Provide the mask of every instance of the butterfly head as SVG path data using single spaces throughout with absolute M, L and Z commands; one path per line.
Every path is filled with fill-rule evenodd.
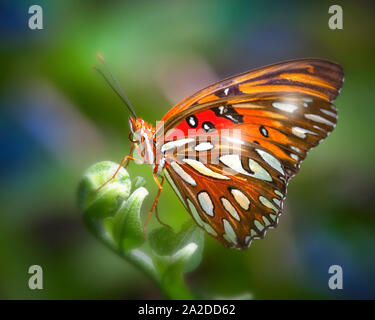
M 155 128 L 140 118 L 134 118 L 131 116 L 129 116 L 129 124 L 131 132 L 132 137 L 129 136 L 130 141 L 139 145 L 139 150 L 141 151 L 141 155 L 148 163 L 152 163 L 154 159 L 154 153 L 152 140 L 155 133 Z
M 153 128 L 151 124 L 146 123 L 143 119 L 139 118 L 134 118 L 130 116 L 129 119 L 129 124 L 131 132 L 133 136 L 134 142 L 143 143 L 146 139 L 148 140 L 152 140 L 155 132 L 155 128 Z

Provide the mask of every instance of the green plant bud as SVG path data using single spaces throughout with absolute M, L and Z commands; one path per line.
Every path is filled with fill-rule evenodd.
M 100 187 L 111 178 L 118 168 L 118 164 L 108 161 L 104 161 L 95 164 L 86 171 L 79 185 L 78 198 L 80 209 L 85 219 L 92 218 L 103 218 L 113 216 L 123 201 L 129 197 L 131 188 L 131 181 L 129 175 L 125 169 L 121 168 L 113 180 L 108 183 L 99 190 L 97 189 Z
M 111 230 L 113 239 L 120 250 L 127 251 L 140 246 L 145 240 L 144 235 L 143 224 L 140 217 L 140 212 L 143 201 L 148 194 L 148 192 L 144 187 L 140 187 L 131 194 L 127 201 L 122 204 L 112 219 L 111 217 L 112 226 Z
M 120 168 L 115 178 L 111 180 L 103 186 L 111 178 L 118 168 L 118 164 L 108 161 L 103 161 L 92 166 L 87 170 L 82 179 L 79 186 L 79 206 L 82 212 L 84 218 L 91 231 L 103 241 L 111 245 L 113 249 L 125 252 L 140 246 L 145 241 L 144 237 L 143 226 L 140 216 L 140 211 L 143 201 L 148 194 L 147 190 L 141 186 L 145 184 L 145 180 L 139 176 L 132 182 L 128 173 L 124 168 Z M 132 185 L 138 187 L 132 194 L 130 194 Z

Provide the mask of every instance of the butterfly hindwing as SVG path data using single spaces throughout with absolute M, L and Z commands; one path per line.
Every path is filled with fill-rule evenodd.
M 209 136 L 202 142 L 202 136 L 197 136 L 181 142 L 176 141 L 175 148 L 170 148 L 165 152 L 168 162 L 164 170 L 166 177 L 179 197 L 198 225 L 204 230 L 227 246 L 241 248 L 248 248 L 253 238 L 262 238 L 268 228 L 276 226 L 281 210 L 286 190 L 286 176 L 281 163 L 271 154 L 259 145 L 251 143 L 236 143 L 224 136 Z

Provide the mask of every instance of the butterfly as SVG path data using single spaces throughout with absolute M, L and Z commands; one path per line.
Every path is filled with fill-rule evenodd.
M 242 249 L 248 248 L 253 239 L 263 238 L 268 229 L 276 227 L 282 212 L 289 180 L 297 173 L 308 151 L 320 143 L 335 127 L 337 120 L 337 109 L 332 103 L 339 93 L 344 80 L 343 68 L 338 64 L 322 59 L 307 58 L 278 63 L 243 73 L 220 81 L 197 92 L 179 103 L 169 110 L 155 128 L 136 116 L 133 107 L 129 107 L 132 114 L 129 118 L 132 145 L 130 155 L 134 145 L 145 163 L 152 166 L 155 180 L 160 188 L 151 210 L 155 207 L 162 189 L 163 174 L 186 209 L 200 228 L 227 247 Z M 126 160 L 134 159 L 129 155 Z

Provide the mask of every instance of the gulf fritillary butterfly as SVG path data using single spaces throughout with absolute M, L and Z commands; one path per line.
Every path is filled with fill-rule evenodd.
M 156 128 L 136 116 L 134 111 L 125 96 L 127 106 L 133 115 L 129 117 L 130 128 L 133 136 L 130 154 L 122 161 L 133 159 L 130 155 L 135 145 L 145 163 L 152 165 L 154 177 L 160 189 L 151 210 L 155 207 L 162 188 L 157 178 L 162 172 L 198 226 L 226 246 L 243 249 L 249 247 L 253 239 L 264 238 L 267 229 L 276 227 L 283 207 L 288 182 L 298 171 L 301 163 L 309 150 L 321 142 L 334 129 L 337 119 L 337 110 L 331 102 L 336 98 L 343 84 L 344 74 L 341 65 L 325 60 L 309 58 L 277 63 L 228 78 L 199 91 L 176 105 L 168 111 Z M 240 133 L 240 138 L 231 134 L 235 130 Z M 159 141 L 158 136 L 164 137 Z

